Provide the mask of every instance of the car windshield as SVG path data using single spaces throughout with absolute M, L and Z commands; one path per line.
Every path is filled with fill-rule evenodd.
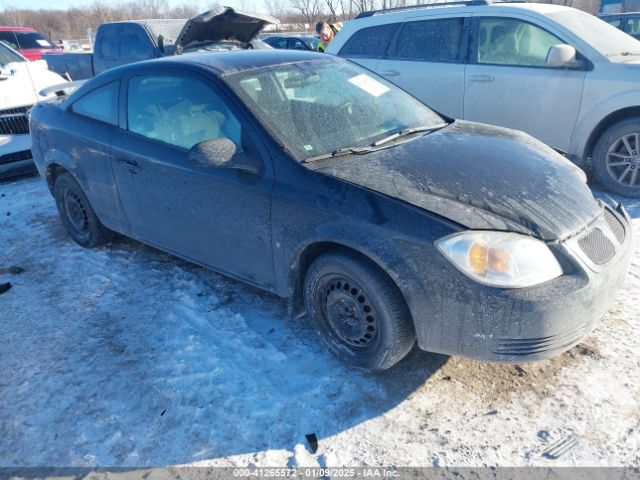
M 548 14 L 549 17 L 569 30 L 577 36 L 581 38 L 602 54 L 608 57 L 624 55 L 640 54 L 640 42 L 632 37 L 606 22 L 588 13 L 577 10 L 563 11 Z
M 298 62 L 247 71 L 227 76 L 226 80 L 266 127 L 285 147 L 298 160 L 324 155 L 345 148 L 369 147 L 375 142 L 395 133 L 409 128 L 438 126 L 443 123 L 443 119 L 423 104 L 402 90 L 367 70 L 349 62 L 331 57 L 331 59 Z
M 2 31 L 0 34 L 0 41 L 5 43 L 16 50 L 29 49 L 56 48 L 56 46 L 39 33 L 35 32 L 7 31 Z
M 163 45 L 174 45 L 186 22 L 186 20 L 168 20 L 161 22 L 150 22 L 147 26 L 157 40 L 161 35 L 163 40 Z
M 0 70 L 6 68 L 9 63 L 22 62 L 27 61 L 23 57 L 19 55 L 1 42 L 0 43 Z

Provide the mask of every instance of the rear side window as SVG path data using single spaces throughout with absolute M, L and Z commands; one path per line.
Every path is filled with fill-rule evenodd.
M 408 22 L 404 24 L 395 44 L 397 48 L 388 56 L 400 59 L 441 62 L 455 62 L 459 60 L 460 51 L 463 35 L 464 18 L 458 18 L 438 19 Z
M 353 57 L 376 58 L 384 57 L 388 47 L 398 27 L 397 23 L 383 25 L 372 27 L 364 28 L 356 32 L 345 44 L 341 49 L 338 55 L 344 57 Z
M 519 66 L 531 66 L 536 67 L 545 66 L 548 53 L 552 46 L 565 43 L 557 37 L 534 25 L 520 20 L 501 18 L 479 18 L 477 58 L 478 63 Z
M 74 113 L 90 118 L 117 126 L 118 124 L 118 102 L 119 82 L 114 82 L 97 89 L 84 96 L 74 103 L 71 108 Z

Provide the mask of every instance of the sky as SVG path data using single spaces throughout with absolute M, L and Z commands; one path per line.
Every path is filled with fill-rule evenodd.
M 55 0 L 55 2 L 51 0 L 0 0 L 0 11 L 9 8 L 44 9 L 46 8 L 65 9 L 72 7 L 86 7 L 93 4 L 96 0 Z M 219 2 L 225 6 L 229 6 L 249 10 L 266 12 L 264 0 L 224 0 Z M 209 2 L 205 0 L 168 0 L 171 7 L 173 7 L 184 4 L 197 4 L 202 6 L 202 11 L 206 11 L 209 4 L 214 2 Z M 116 0 L 100 0 L 106 4 L 117 4 L 122 2 Z

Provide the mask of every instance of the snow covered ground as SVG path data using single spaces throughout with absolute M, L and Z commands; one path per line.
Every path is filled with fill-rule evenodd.
M 13 288 L 0 296 L 0 466 L 154 466 L 177 464 L 240 466 L 411 466 L 640 465 L 640 253 L 637 247 L 631 269 L 613 307 L 593 334 L 579 346 L 550 361 L 522 366 L 485 364 L 414 351 L 399 366 L 379 376 L 350 371 L 322 349 L 304 320 L 290 320 L 283 300 L 125 238 L 97 250 L 82 249 L 67 236 L 59 220 L 53 200 L 39 177 L 0 183 L 0 283 L 11 281 Z M 580 444 L 555 461 L 542 457 L 545 448 L 574 433 Z M 640 201 L 624 201 L 634 221 L 635 236 L 640 239 Z M 304 434 L 315 433 L 320 441 L 317 454 L 311 454 Z

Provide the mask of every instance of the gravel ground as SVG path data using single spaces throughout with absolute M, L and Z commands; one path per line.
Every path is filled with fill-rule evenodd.
M 66 235 L 48 191 L 39 178 L 24 178 L 0 184 L 0 283 L 11 282 L 13 287 L 0 298 L 0 466 L 156 466 L 181 464 L 243 466 L 640 466 L 640 301 L 640 254 L 637 243 L 631 270 L 612 307 L 597 329 L 580 345 L 553 360 L 519 366 L 489 364 L 413 351 L 406 360 L 384 375 L 367 375 L 350 371 L 322 349 L 305 321 L 288 318 L 285 301 L 130 240 L 120 239 L 101 249 L 81 249 Z M 578 439 L 577 445 L 555 461 L 541 455 L 550 445 L 571 435 Z M 636 238 L 640 238 L 640 201 L 623 200 L 632 216 Z M 313 455 L 304 437 L 315 432 L 320 448 Z

